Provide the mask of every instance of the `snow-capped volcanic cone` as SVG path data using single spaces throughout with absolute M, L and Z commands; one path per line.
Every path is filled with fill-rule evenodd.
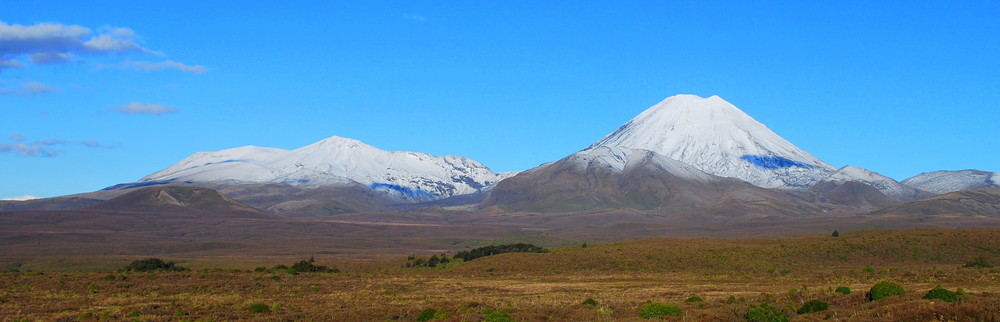
M 694 95 L 677 95 L 668 98 L 646 110 L 612 133 L 593 144 L 590 148 L 602 146 L 649 150 L 691 165 L 709 174 L 740 179 L 760 187 L 804 189 L 836 172 L 835 168 L 792 144 L 730 103 L 717 96 L 705 98 Z
M 381 191 L 401 200 L 433 200 L 485 191 L 512 173 L 495 173 L 480 163 L 464 157 L 450 155 L 441 157 L 415 152 L 392 152 L 379 149 L 356 140 L 335 136 L 304 147 L 293 150 L 248 146 L 213 152 L 199 152 L 165 169 L 141 178 L 140 183 L 186 182 L 224 184 L 275 183 L 305 186 L 341 186 L 362 185 L 374 190 Z

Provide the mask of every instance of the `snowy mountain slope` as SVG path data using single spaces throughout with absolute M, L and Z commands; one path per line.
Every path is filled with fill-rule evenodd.
M 926 172 L 904 180 L 902 184 L 915 188 L 941 194 L 957 191 L 975 189 L 989 187 L 1000 187 L 1000 173 L 975 170 L 967 170 L 951 171 L 941 170 L 943 171 Z
M 591 145 L 591 147 L 610 146 L 649 150 L 688 164 L 707 173 L 719 176 L 737 178 L 761 187 L 772 188 L 806 188 L 835 172 L 835 168 L 793 145 L 736 107 L 717 96 L 703 98 L 693 95 L 677 95 L 668 98 L 646 110 L 612 133 Z
M 504 178 L 515 173 L 494 173 L 482 164 L 468 158 L 452 155 L 440 157 L 414 152 L 392 152 L 379 149 L 355 140 L 335 136 L 298 149 L 290 150 L 249 146 L 218 151 L 197 153 L 165 169 L 142 178 L 139 183 L 148 182 L 183 181 L 223 184 L 274 183 L 309 186 L 346 186 L 358 184 L 392 195 L 398 199 L 426 201 L 479 192 L 488 189 Z
M 899 200 L 908 201 L 927 196 L 927 194 L 916 189 L 902 184 L 890 178 L 869 170 L 852 166 L 845 166 L 835 172 L 828 177 L 822 180 L 822 182 L 830 182 L 839 184 L 847 182 L 858 182 L 869 185 L 889 197 Z
M 496 207 L 504 211 L 551 212 L 596 212 L 612 210 L 655 210 L 658 214 L 677 215 L 701 223 L 716 223 L 751 220 L 771 216 L 792 216 L 822 213 L 822 208 L 808 203 L 808 194 L 757 187 L 742 180 L 711 175 L 692 166 L 651 151 L 610 146 L 598 146 L 575 153 L 564 158 L 520 173 L 499 183 L 483 203 L 483 207 Z
M 598 146 L 575 153 L 563 159 L 567 162 L 581 168 L 596 167 L 601 167 L 613 173 L 622 173 L 631 168 L 648 164 L 655 165 L 661 170 L 681 178 L 700 181 L 710 181 L 719 179 L 687 164 L 648 150 L 614 147 Z

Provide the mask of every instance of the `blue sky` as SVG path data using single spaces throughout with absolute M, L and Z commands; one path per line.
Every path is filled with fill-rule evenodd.
M 947 2 L 795 1 L 608 1 L 355 1 L 279 2 L 33 1 L 7 0 L 0 15 L 0 198 L 28 195 L 46 197 L 97 190 L 118 183 L 135 181 L 197 152 L 252 145 L 294 149 L 334 135 L 358 139 L 379 148 L 468 156 L 498 171 L 524 170 L 583 149 L 661 99 L 675 94 L 720 95 L 801 148 L 838 167 L 854 164 L 901 180 L 924 171 L 969 169 L 1000 171 L 1000 110 L 1000 5 L 992 1 Z

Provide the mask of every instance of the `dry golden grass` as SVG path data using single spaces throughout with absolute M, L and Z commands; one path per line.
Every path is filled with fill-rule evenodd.
M 260 272 L 211 270 L 177 273 L 18 272 L 0 274 L 0 320 L 67 320 L 86 319 L 161 320 L 213 320 L 236 319 L 283 320 L 414 320 L 423 309 L 434 308 L 442 321 L 480 321 L 492 310 L 504 311 L 517 320 L 610 321 L 639 320 L 638 310 L 649 301 L 675 304 L 684 309 L 684 315 L 667 319 L 694 321 L 740 321 L 751 305 L 769 303 L 798 320 L 915 321 L 939 320 L 1000 321 L 1000 270 L 960 267 L 972 258 L 981 257 L 1000 264 L 1000 229 L 950 229 L 946 230 L 868 231 L 845 234 L 838 238 L 819 236 L 765 239 L 689 239 L 665 238 L 562 248 L 543 254 L 508 254 L 486 257 L 449 268 L 401 268 L 406 259 L 366 262 L 318 263 L 343 269 L 342 274 L 292 274 Z M 864 292 L 883 279 L 901 284 L 908 293 L 874 302 L 866 302 Z M 956 304 L 920 298 L 938 284 L 951 290 L 962 288 L 966 296 Z M 830 310 L 800 315 L 794 313 L 806 300 L 819 299 L 830 303 Z M 253 304 L 265 304 L 270 312 L 252 313 L 247 308 Z M 841 285 L 853 290 L 848 296 L 833 291 Z M 693 294 L 705 299 L 701 302 L 685 303 Z M 590 297 L 598 303 L 594 306 L 581 304 Z

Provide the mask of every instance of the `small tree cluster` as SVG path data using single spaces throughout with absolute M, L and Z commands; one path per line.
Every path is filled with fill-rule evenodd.
M 318 265 L 314 264 L 316 260 L 312 257 L 308 260 L 303 260 L 299 262 L 292 264 L 291 268 L 297 272 L 306 272 L 329 273 L 338 273 L 341 271 L 336 268 L 330 268 L 326 266 Z
M 173 262 L 164 262 L 163 260 L 156 258 L 148 258 L 146 259 L 133 261 L 123 269 L 124 271 L 139 272 L 170 272 L 189 271 L 189 269 L 184 267 L 178 266 Z
M 449 264 L 452 260 L 445 254 L 441 254 L 440 256 L 434 255 L 427 259 L 419 258 L 412 256 L 409 257 L 407 263 L 403 266 L 407 268 L 420 267 L 436 267 L 440 265 Z
M 499 245 L 491 245 L 457 253 L 453 258 L 460 258 L 466 261 L 470 261 L 482 257 L 506 253 L 524 252 L 537 253 L 545 253 L 549 251 L 544 248 L 530 244 L 520 243 L 515 244 Z

